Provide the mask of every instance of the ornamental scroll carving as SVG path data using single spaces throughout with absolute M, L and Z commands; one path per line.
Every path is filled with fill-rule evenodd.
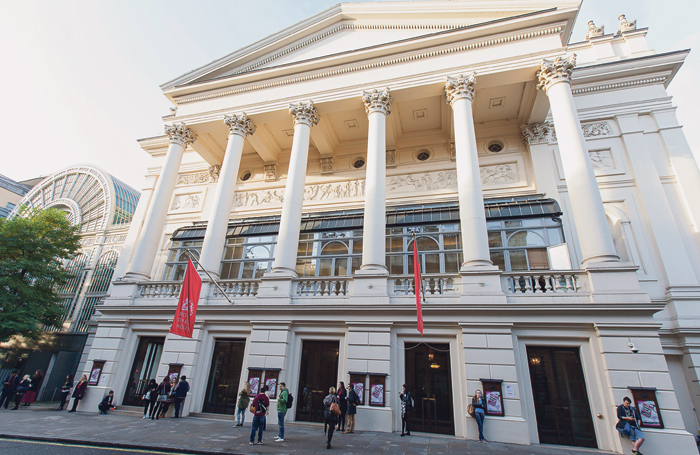
M 374 89 L 371 91 L 365 91 L 362 95 L 362 99 L 367 114 L 374 112 L 380 112 L 387 115 L 391 114 L 391 98 L 388 87 L 380 90 Z
M 208 183 L 212 180 L 212 175 L 208 171 L 206 172 L 191 173 L 185 174 L 181 174 L 178 176 L 177 185 L 188 185 Z

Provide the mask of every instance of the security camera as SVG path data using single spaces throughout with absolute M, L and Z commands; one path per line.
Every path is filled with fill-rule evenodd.
M 628 346 L 632 352 L 632 353 L 636 353 L 635 354 L 639 352 L 639 348 L 632 342 L 631 341 L 627 343 Z

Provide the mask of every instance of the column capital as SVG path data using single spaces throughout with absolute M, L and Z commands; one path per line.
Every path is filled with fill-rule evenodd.
M 522 125 L 520 136 L 525 145 L 531 145 L 544 143 L 548 142 L 552 126 L 546 122 L 544 123 L 537 123 Z
M 571 83 L 572 76 L 572 72 L 576 65 L 576 54 L 573 54 L 567 58 L 557 57 L 553 60 L 542 59 L 540 63 L 540 69 L 537 73 L 538 83 L 537 88 L 547 92 L 551 86 L 559 82 L 564 82 Z
M 181 122 L 173 125 L 165 125 L 165 132 L 169 137 L 171 143 L 177 143 L 185 147 L 189 144 L 194 142 L 197 138 L 197 135 L 189 128 L 185 124 Z
M 236 134 L 241 136 L 245 138 L 247 135 L 251 135 L 255 132 L 256 128 L 252 123 L 252 122 L 244 112 L 239 114 L 225 115 L 224 118 L 224 122 L 227 126 L 229 130 L 229 134 Z
M 391 98 L 388 87 L 379 90 L 375 89 L 371 91 L 363 91 L 362 98 L 367 115 L 373 112 L 380 112 L 386 115 L 391 114 Z
M 289 113 L 294 116 L 294 124 L 303 123 L 311 127 L 319 123 L 319 117 L 312 101 L 307 101 L 289 105 Z
M 452 77 L 448 76 L 446 80 L 445 91 L 447 98 L 447 103 L 451 105 L 458 99 L 466 98 L 471 102 L 474 98 L 475 94 L 476 78 L 476 73 L 473 72 L 465 76 L 461 74 L 456 77 Z

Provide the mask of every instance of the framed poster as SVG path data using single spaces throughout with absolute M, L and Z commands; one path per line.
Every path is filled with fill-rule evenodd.
M 278 393 L 279 375 L 279 371 L 273 370 L 265 370 L 264 381 L 265 385 L 267 385 L 270 398 L 276 398 Z
M 376 376 L 370 375 L 370 399 L 369 406 L 385 406 L 385 376 Z
M 105 360 L 94 360 L 89 379 L 88 385 L 94 386 L 98 385 L 102 372 L 104 368 Z
M 505 416 L 503 404 L 502 380 L 495 379 L 481 379 L 483 388 L 484 395 L 486 402 L 486 415 Z
M 353 388 L 357 394 L 360 400 L 360 405 L 365 405 L 365 384 L 366 374 L 350 374 L 350 379 L 349 386 Z
M 174 385 L 178 383 L 181 371 L 183 364 L 169 364 L 168 376 L 170 380 L 172 385 Z
M 663 423 L 656 396 L 656 388 L 642 388 L 628 387 L 632 392 L 635 407 L 639 412 L 641 417 L 642 427 L 659 428 L 665 428 Z
M 262 377 L 262 370 L 256 369 L 250 369 L 249 372 L 248 382 L 249 382 L 251 389 L 251 396 L 257 395 L 260 389 Z

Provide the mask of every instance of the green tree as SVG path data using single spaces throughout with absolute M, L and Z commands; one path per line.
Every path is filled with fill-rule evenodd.
M 35 340 L 42 330 L 43 325 L 59 325 L 65 310 L 56 289 L 67 282 L 72 277 L 63 267 L 64 260 L 73 258 L 80 248 L 77 227 L 73 227 L 66 218 L 65 213 L 55 209 L 45 210 L 25 210 L 21 215 L 10 220 L 0 218 L 0 342 L 6 341 L 14 335 L 21 335 Z

